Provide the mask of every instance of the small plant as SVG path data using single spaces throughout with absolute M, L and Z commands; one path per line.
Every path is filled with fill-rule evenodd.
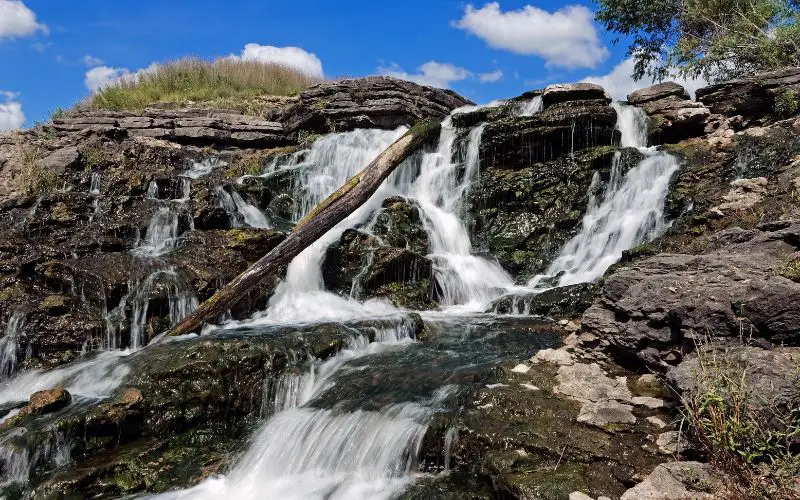
M 92 171 L 102 167 L 109 163 L 109 154 L 100 146 L 93 145 L 85 147 L 81 151 L 81 156 L 84 166 L 87 171 Z
M 776 114 L 782 117 L 788 117 L 794 115 L 800 108 L 800 100 L 796 91 L 792 89 L 782 89 L 776 94 L 774 108 Z
M 698 343 L 697 350 L 699 370 L 696 374 L 697 388 L 684 396 L 682 412 L 694 438 L 706 453 L 711 463 L 738 480 L 738 484 L 732 486 L 745 498 L 798 498 L 798 485 L 793 484 L 796 472 L 800 470 L 800 458 L 792 449 L 792 442 L 800 436 L 800 401 L 781 402 L 778 394 L 769 394 L 751 387 L 750 375 L 755 367 L 743 352 Z
M 22 168 L 20 180 L 20 185 L 26 194 L 38 196 L 55 190 L 58 186 L 59 182 L 58 175 L 54 172 L 45 168 L 42 162 L 42 156 L 39 148 L 29 145 L 22 146 Z
M 51 113 L 50 118 L 51 121 L 63 118 L 67 115 L 67 111 L 64 109 L 60 107 L 56 107 Z
M 789 260 L 778 269 L 778 273 L 779 275 L 796 282 L 800 283 L 800 252 L 797 252 L 791 256 Z

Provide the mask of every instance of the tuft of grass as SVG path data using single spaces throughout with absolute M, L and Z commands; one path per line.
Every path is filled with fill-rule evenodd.
M 800 456 L 793 449 L 793 443 L 800 435 L 800 401 L 788 405 L 778 402 L 778 395 L 758 392 L 749 383 L 749 375 L 756 367 L 752 360 L 733 353 L 730 349 L 700 344 L 696 346 L 700 370 L 696 374 L 697 390 L 683 397 L 682 413 L 692 435 L 707 455 L 712 464 L 737 481 L 731 486 L 742 499 L 778 498 L 795 499 L 800 498 L 800 484 L 794 483 L 800 472 Z
M 91 145 L 83 148 L 80 153 L 85 170 L 90 171 L 103 167 L 110 162 L 110 157 L 106 150 L 97 145 Z
M 796 91 L 792 89 L 782 89 L 776 94 L 775 98 L 774 109 L 777 115 L 783 117 L 788 117 L 794 115 L 800 108 L 800 100 Z
M 793 254 L 789 261 L 782 265 L 778 270 L 779 275 L 796 282 L 800 283 L 800 252 L 796 252 L 798 253 Z
M 184 58 L 159 65 L 154 68 L 123 79 L 100 90 L 90 97 L 88 105 L 94 108 L 117 110 L 139 111 L 155 103 L 174 103 L 219 101 L 226 102 L 245 100 L 264 95 L 287 96 L 296 94 L 321 80 L 295 69 L 278 64 L 227 58 L 222 58 L 211 61 L 197 58 Z
M 59 182 L 57 174 L 45 168 L 42 164 L 42 155 L 40 149 L 30 145 L 25 145 L 22 149 L 22 167 L 20 180 L 20 184 L 24 192 L 28 195 L 32 195 L 36 196 L 51 192 L 57 189 Z

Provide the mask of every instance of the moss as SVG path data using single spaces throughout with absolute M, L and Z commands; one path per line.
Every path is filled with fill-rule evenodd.
M 38 307 L 41 310 L 64 310 L 68 308 L 71 303 L 71 299 L 69 296 L 61 295 L 49 295 L 43 299 L 40 303 Z
M 83 148 L 80 153 L 83 165 L 86 170 L 89 171 L 97 170 L 106 166 L 110 163 L 111 159 L 109 153 L 99 145 L 91 145 Z
M 779 268 L 778 273 L 779 275 L 798 283 L 800 283 L 800 258 L 796 258 L 787 262 Z
M 69 208 L 66 204 L 62 202 L 57 202 L 51 209 L 51 218 L 56 221 L 65 222 L 73 220 L 74 218 Z

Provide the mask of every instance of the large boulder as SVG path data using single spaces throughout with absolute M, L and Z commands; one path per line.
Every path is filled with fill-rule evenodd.
M 606 278 L 599 298 L 583 315 L 583 327 L 600 338 L 608 351 L 624 362 L 635 358 L 654 367 L 664 369 L 679 362 L 684 353 L 693 349 L 693 343 L 704 338 L 737 337 L 743 334 L 778 344 L 800 345 L 800 311 L 795 306 L 800 300 L 800 284 L 784 276 L 781 271 L 800 245 L 800 221 L 788 222 L 768 224 L 752 230 L 733 229 L 722 232 L 712 240 L 707 253 L 701 255 L 661 254 L 641 260 L 619 270 Z
M 424 118 L 445 118 L 452 110 L 472 103 L 452 91 L 417 84 L 409 81 L 383 76 L 373 76 L 359 79 L 349 79 L 319 84 L 300 93 L 296 102 L 273 111 L 271 118 L 281 122 L 290 133 L 301 129 L 318 133 L 341 132 L 359 128 L 372 128 L 393 129 L 403 125 L 409 126 Z
M 703 134 L 709 114 L 708 110 L 703 104 L 692 101 L 684 88 L 679 84 L 672 82 L 664 82 L 644 89 L 638 90 L 627 96 L 629 103 L 643 109 L 651 119 L 650 133 L 650 143 L 675 143 L 688 138 L 697 137 Z
M 782 93 L 792 93 L 796 103 L 800 90 L 800 68 L 788 68 L 761 74 L 746 78 L 733 80 L 699 89 L 696 94 L 698 100 L 707 106 L 713 113 L 732 117 L 740 114 L 745 120 L 758 120 L 772 116 L 776 114 L 776 98 Z M 794 113 L 800 110 L 796 109 Z
M 541 97 L 544 110 L 553 105 L 569 101 L 598 100 L 607 104 L 611 102 L 611 98 L 602 86 L 591 83 L 574 83 L 570 84 L 557 84 L 546 87 L 542 92 Z

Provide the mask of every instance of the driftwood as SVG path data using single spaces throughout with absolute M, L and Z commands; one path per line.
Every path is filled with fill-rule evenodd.
M 437 138 L 441 123 L 431 120 L 425 120 L 418 123 L 390 146 L 365 168 L 318 205 L 296 225 L 288 237 L 276 247 L 204 302 L 197 309 L 176 326 L 152 340 L 156 342 L 166 335 L 179 335 L 198 331 L 203 324 L 228 310 L 266 277 L 280 269 L 306 248 L 367 201 L 385 179 L 407 158 L 424 144 Z

